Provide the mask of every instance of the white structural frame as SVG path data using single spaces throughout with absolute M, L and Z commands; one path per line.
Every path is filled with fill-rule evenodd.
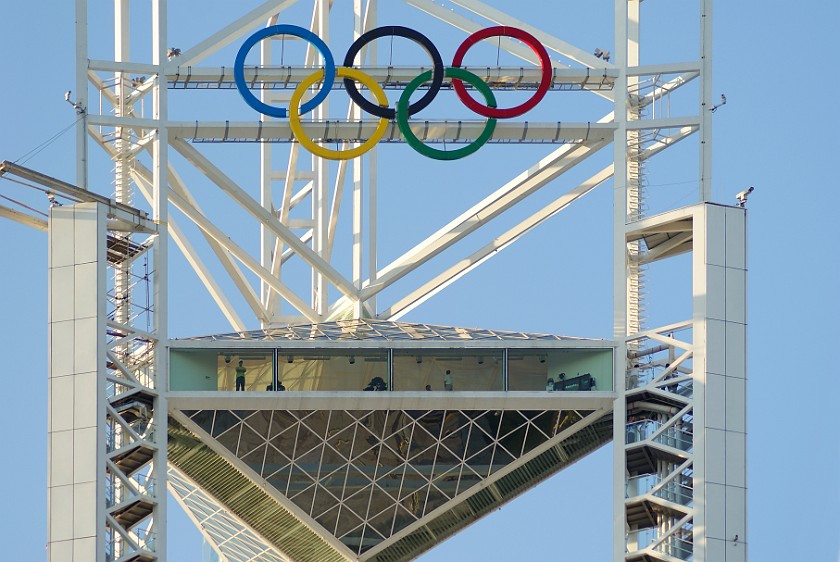
M 712 0 L 698 0 L 699 60 L 640 66 L 640 0 L 615 0 L 614 61 L 606 61 L 477 0 L 451 0 L 472 18 L 427 0 L 404 2 L 468 34 L 484 26 L 473 19 L 522 28 L 536 36 L 554 56 L 552 90 L 583 90 L 614 102 L 613 113 L 584 122 L 501 123 L 490 142 L 551 143 L 559 146 L 390 263 L 377 263 L 377 150 L 330 170 L 325 159 L 301 156 L 299 144 L 292 144 L 285 169 L 277 169 L 274 144 L 293 141 L 287 122 L 181 122 L 169 120 L 168 90 L 233 87 L 225 68 L 200 66 L 209 55 L 244 38 L 259 25 L 272 25 L 295 0 L 268 0 L 188 49 L 172 53 L 167 44 L 167 0 L 151 0 L 151 54 L 129 53 L 134 27 L 129 0 L 114 0 L 114 60 L 90 60 L 88 45 L 88 0 L 76 0 L 76 40 L 77 188 L 90 189 L 90 139 L 114 160 L 115 201 L 88 200 L 72 209 L 55 209 L 51 221 L 85 239 L 97 253 L 78 261 L 68 248 L 57 252 L 51 241 L 51 353 L 54 358 L 68 350 L 54 323 L 95 319 L 95 327 L 72 335 L 96 361 L 94 370 L 50 362 L 50 557 L 57 560 L 165 560 L 166 547 L 166 437 L 168 356 L 157 352 L 168 341 L 168 253 L 170 236 L 234 330 L 243 334 L 254 320 L 263 328 L 301 322 L 313 323 L 368 317 L 395 321 L 610 178 L 614 187 L 614 337 L 617 360 L 614 404 L 614 561 L 679 560 L 740 562 L 747 559 L 745 453 L 746 230 L 744 209 L 712 205 Z M 649 159 L 696 132 L 698 136 L 698 185 L 694 204 L 651 217 L 644 216 L 644 168 Z M 644 325 L 645 283 L 646 265 L 692 251 L 693 317 L 653 329 Z M 465 238 L 481 240 L 481 228 L 612 143 L 613 163 L 464 257 L 451 248 Z M 205 215 L 187 183 L 169 159 L 171 148 L 258 222 L 260 250 L 253 256 Z M 257 200 L 194 145 L 198 142 L 244 142 L 260 142 L 260 196 Z M 348 108 L 346 121 L 329 121 L 326 102 L 303 127 L 315 137 L 349 147 L 363 140 L 372 128 L 355 107 Z M 197 228 L 254 317 L 243 317 L 169 210 L 171 203 Z M 268 84 L 261 94 L 270 103 L 289 99 L 277 84 L 294 84 L 312 70 L 316 53 L 310 47 L 303 66 L 247 72 L 248 79 Z M 426 142 L 467 143 L 479 133 L 477 124 L 440 121 L 418 128 Z M 137 325 L 131 263 L 137 255 L 152 255 L 154 275 L 144 277 L 152 296 L 144 309 L 148 325 Z M 700 83 L 695 113 L 686 116 L 657 115 L 649 109 L 695 79 Z M 381 293 L 442 254 L 451 264 L 383 306 L 378 301 Z M 342 201 L 351 208 L 351 271 L 339 271 L 332 259 Z M 501 67 L 487 70 L 485 78 L 493 88 L 534 88 L 535 72 Z M 413 73 L 413 68 L 378 68 L 374 43 L 357 60 L 382 85 L 394 85 Z M 378 0 L 353 0 L 353 36 L 377 26 Z M 311 30 L 329 44 L 331 0 L 312 0 Z M 284 266 L 295 257 L 305 262 L 311 277 L 303 294 L 284 281 Z M 154 478 L 154 487 L 143 485 L 121 455 L 133 447 L 145 449 L 143 476 Z M 91 426 L 89 403 L 57 401 L 71 382 L 76 391 L 94 392 L 98 417 Z M 97 302 L 88 302 L 58 281 L 72 273 L 76 287 L 82 278 L 96 286 Z M 516 41 L 502 39 L 498 46 L 529 64 L 537 64 L 533 52 Z M 75 454 L 82 480 L 68 480 L 59 471 L 68 447 Z M 143 506 L 136 520 L 117 510 L 115 491 Z M 0 215 L 43 230 L 44 222 L 0 206 Z M 78 230 L 74 213 L 95 215 L 96 232 Z M 152 218 L 130 209 L 138 193 L 146 200 Z M 61 306 L 67 299 L 89 305 L 80 315 Z M 147 417 L 137 416 L 131 397 L 144 396 Z M 271 64 L 270 41 L 260 45 L 262 65 Z M 157 431 L 137 430 L 137 419 L 158 422 Z M 398 130 L 391 124 L 384 141 L 403 142 Z M 66 503 L 67 497 L 89 497 L 92 485 L 96 496 L 89 502 Z M 176 484 L 191 494 L 189 479 L 176 475 Z M 261 286 L 253 287 L 241 267 L 258 277 Z M 80 455 L 94 447 L 95 466 Z M 290 211 L 310 204 L 305 219 Z M 61 523 L 71 512 L 82 524 Z M 43 184 L 67 195 L 73 188 Z M 137 534 L 155 532 L 154 542 Z M 124 260 L 108 252 L 124 249 Z

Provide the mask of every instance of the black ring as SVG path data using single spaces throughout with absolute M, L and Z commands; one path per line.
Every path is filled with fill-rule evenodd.
M 433 64 L 433 74 L 431 83 L 427 92 L 422 98 L 408 107 L 409 116 L 422 110 L 432 102 L 443 84 L 444 68 L 441 55 L 429 38 L 417 31 L 403 26 L 383 26 L 371 30 L 363 34 L 350 46 L 345 57 L 343 66 L 352 67 L 355 57 L 367 43 L 384 36 L 396 36 L 409 39 L 419 44 L 431 57 Z M 367 113 L 381 118 L 394 119 L 396 115 L 395 109 L 388 107 L 382 107 L 367 100 L 359 91 L 354 81 L 345 77 L 344 82 L 345 88 L 351 99 Z

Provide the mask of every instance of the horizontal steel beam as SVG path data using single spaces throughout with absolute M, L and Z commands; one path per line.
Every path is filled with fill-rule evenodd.
M 233 67 L 186 67 L 180 66 L 166 76 L 168 87 L 172 89 L 236 89 Z M 493 89 L 506 90 L 534 90 L 539 86 L 542 76 L 542 69 L 536 66 L 518 67 L 463 67 L 481 78 Z M 569 69 L 553 68 L 551 77 L 550 90 L 612 90 L 618 73 L 616 69 L 600 68 L 596 69 L 582 68 Z M 250 89 L 286 89 L 295 88 L 302 81 L 322 67 L 289 66 L 249 67 L 244 68 L 244 78 Z M 402 89 L 417 76 L 432 67 L 412 66 L 365 66 L 362 70 L 386 89 Z M 115 70 L 113 64 L 98 64 L 102 69 Z M 334 88 L 343 88 L 343 80 L 335 80 Z M 451 80 L 446 78 L 444 87 L 451 88 Z
M 559 144 L 612 141 L 615 126 L 610 123 L 517 122 L 501 121 L 496 124 L 494 134 L 488 142 L 501 143 L 526 143 Z M 256 122 L 226 122 L 173 122 L 169 124 L 169 137 L 192 140 L 198 142 L 294 142 L 295 139 L 288 121 Z M 425 121 L 417 119 L 411 121 L 411 127 L 416 136 L 425 142 L 434 143 L 469 143 L 479 137 L 485 126 L 484 121 Z M 303 121 L 302 126 L 310 138 L 319 142 L 357 142 L 366 140 L 373 135 L 377 122 L 372 120 L 357 121 L 330 120 L 326 121 Z M 381 142 L 405 142 L 395 121 L 388 125 Z
M 176 391 L 168 393 L 168 405 L 171 410 L 219 410 L 223 409 L 264 410 L 422 410 L 426 409 L 495 410 L 535 410 L 546 409 L 611 411 L 616 396 L 615 392 L 599 391 L 575 392 L 568 391 L 468 392 L 427 391 L 383 392 L 348 391 L 296 392 L 235 392 L 231 391 L 203 392 Z

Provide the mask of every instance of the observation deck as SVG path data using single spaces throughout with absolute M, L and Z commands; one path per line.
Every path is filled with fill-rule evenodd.
M 206 534 L 233 560 L 391 561 L 411 559 L 612 439 L 614 345 L 608 341 L 526 333 L 468 329 L 372 320 L 353 320 L 170 341 L 169 458 L 177 499 L 196 517 Z

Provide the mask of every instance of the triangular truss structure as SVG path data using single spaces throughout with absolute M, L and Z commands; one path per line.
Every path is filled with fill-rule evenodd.
M 170 439 L 170 461 L 175 469 L 219 499 L 239 520 L 260 534 L 271 552 L 295 559 L 312 559 L 313 550 L 319 549 L 321 559 L 397 560 L 413 557 L 499 505 L 611 439 L 612 421 L 603 411 L 433 410 L 258 410 L 254 411 L 202 410 L 177 413 Z M 191 488 L 177 488 L 179 501 L 199 517 L 202 507 L 190 498 Z M 242 502 L 238 496 L 257 493 L 258 489 L 262 501 Z M 240 488 L 233 484 L 232 470 L 247 477 Z M 206 524 L 208 536 L 219 539 Z M 330 555 L 322 551 L 330 546 L 336 551 Z M 228 538 L 218 541 L 220 551 Z

